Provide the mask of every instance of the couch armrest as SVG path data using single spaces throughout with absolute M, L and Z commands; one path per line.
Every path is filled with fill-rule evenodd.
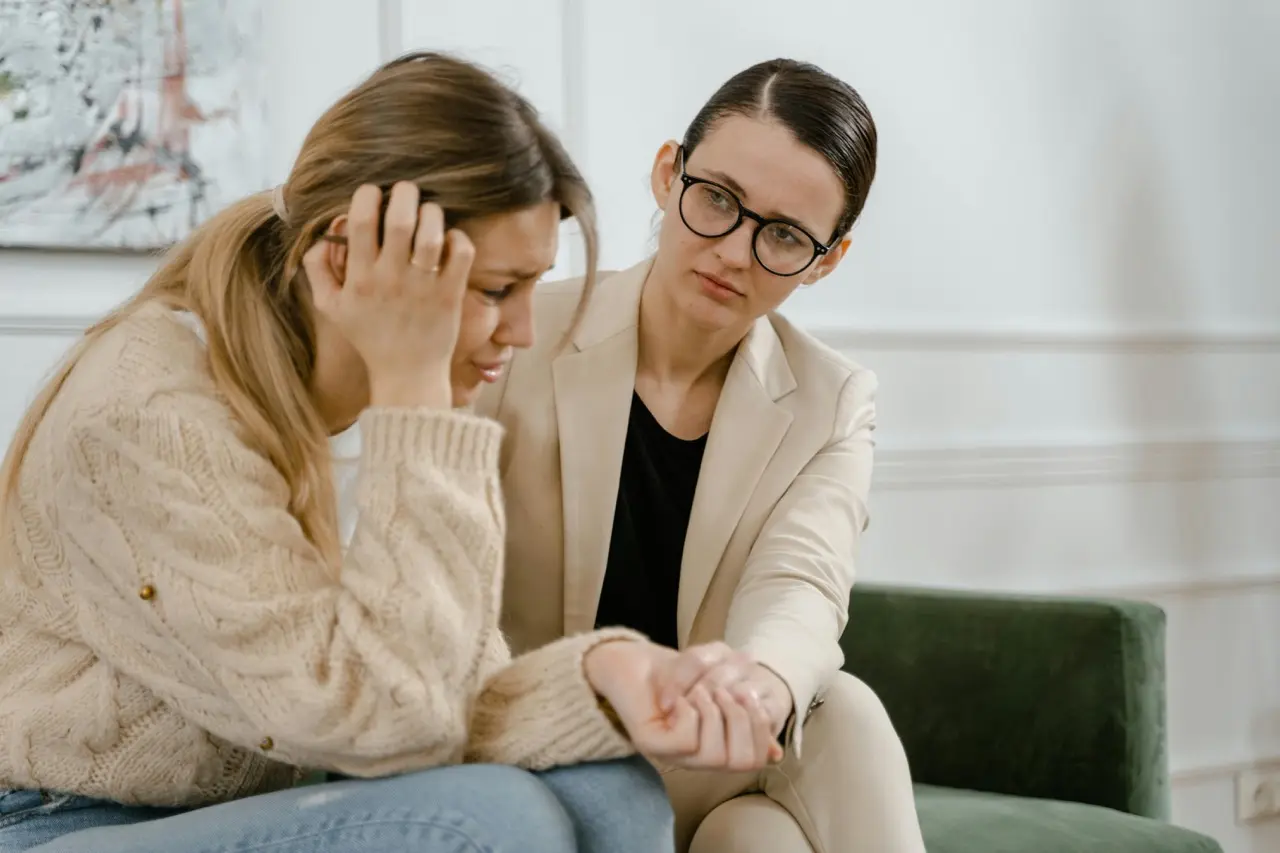
M 849 625 L 841 641 L 846 657 L 845 669 L 869 684 L 883 700 L 904 742 L 917 783 L 1101 805 L 1137 815 L 1167 819 L 1169 804 L 1165 719 L 1164 612 L 1151 604 L 1125 601 L 976 593 L 859 585 L 851 598 Z

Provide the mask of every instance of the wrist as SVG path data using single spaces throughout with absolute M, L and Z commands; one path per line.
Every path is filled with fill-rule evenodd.
M 606 698 L 602 696 L 597 696 L 597 702 L 598 708 L 601 713 L 609 722 L 619 734 L 628 737 L 629 735 L 625 726 L 611 702 Z
M 589 685 L 598 696 L 606 697 L 613 680 L 624 666 L 623 660 L 627 654 L 634 651 L 633 647 L 636 641 L 626 638 L 611 638 L 603 641 L 589 649 L 583 657 L 583 671 Z
M 794 699 L 786 682 L 772 670 L 762 664 L 756 663 L 757 676 L 768 686 L 763 692 L 762 701 L 773 726 L 775 735 L 781 732 L 795 711 Z

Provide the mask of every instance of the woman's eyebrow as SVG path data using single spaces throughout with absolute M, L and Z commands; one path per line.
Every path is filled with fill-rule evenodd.
M 743 202 L 749 201 L 749 195 L 743 186 L 727 174 L 718 170 L 709 169 L 705 173 L 738 195 Z
M 743 204 L 749 207 L 749 194 L 737 181 L 727 174 L 718 170 L 708 169 L 706 174 L 735 193 Z M 777 211 L 759 211 L 765 218 L 787 223 L 811 235 L 818 233 L 793 217 L 782 214 Z
M 519 281 L 540 278 L 551 269 L 549 268 L 542 269 L 496 268 L 473 270 L 473 275 L 500 278 L 510 278 Z

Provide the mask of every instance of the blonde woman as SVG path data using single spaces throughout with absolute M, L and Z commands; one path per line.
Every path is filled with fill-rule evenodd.
M 659 778 L 637 753 L 678 762 L 696 746 L 696 716 L 688 706 L 659 714 L 647 675 L 675 654 L 626 629 L 586 632 L 513 659 L 498 628 L 505 525 L 497 467 L 501 427 L 455 409 L 500 375 L 514 348 L 529 346 L 532 285 L 553 262 L 561 217 L 577 216 L 594 264 L 595 230 L 590 194 L 564 151 L 526 103 L 482 70 L 443 56 L 423 53 L 390 63 L 341 99 L 314 125 L 284 186 L 232 205 L 172 252 L 140 293 L 90 330 L 35 401 L 13 440 L 3 471 L 4 564 L 0 568 L 0 853 L 30 850 L 156 853 L 180 850 L 365 851 L 669 851 L 671 815 Z M 348 442 L 359 424 L 350 491 L 335 476 L 331 436 Z M 305 768 L 358 777 L 315 787 L 292 788 Z

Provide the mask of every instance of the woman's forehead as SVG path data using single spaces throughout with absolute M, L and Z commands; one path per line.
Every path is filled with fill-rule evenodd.
M 515 278 L 538 277 L 554 263 L 557 251 L 560 220 L 559 204 L 551 202 L 544 202 L 525 209 L 473 219 L 459 224 L 471 239 L 476 251 L 472 274 Z
M 845 199 L 843 184 L 833 167 L 821 154 L 798 141 L 789 129 L 776 122 L 740 116 L 732 116 L 715 123 L 690 156 L 686 167 L 691 175 L 718 181 L 738 193 L 743 203 L 765 216 L 779 215 L 795 219 L 820 232 L 833 230 L 844 209 Z

